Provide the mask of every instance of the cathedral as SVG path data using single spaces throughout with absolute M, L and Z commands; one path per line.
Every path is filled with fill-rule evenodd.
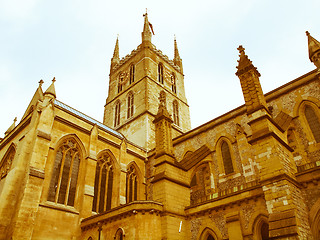
M 240 81 L 245 104 L 234 109 L 196 128 L 191 130 L 189 107 L 185 93 L 183 66 L 176 39 L 174 42 L 174 55 L 172 61 L 152 44 L 152 28 L 145 13 L 141 44 L 124 58 L 119 58 L 119 43 L 117 39 L 111 60 L 108 90 L 102 123 L 62 102 L 57 98 L 54 79 L 49 87 L 43 92 L 41 80 L 20 122 L 14 121 L 0 140 L 0 240 L 12 239 L 135 240 L 215 240 L 320 239 L 320 43 L 307 32 L 309 59 L 315 65 L 315 69 L 268 93 L 263 93 L 259 79 L 260 73 L 246 54 L 244 47 L 238 46 L 239 58 L 235 72 Z

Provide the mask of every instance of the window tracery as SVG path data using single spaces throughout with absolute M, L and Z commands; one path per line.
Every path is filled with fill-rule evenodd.
M 56 153 L 51 180 L 48 197 L 48 200 L 57 203 L 70 206 L 74 206 L 78 176 L 79 167 L 81 158 L 80 147 L 74 139 L 66 139 L 61 145 L 58 149 Z
M 127 172 L 126 183 L 127 187 L 126 188 L 126 195 L 127 203 L 134 201 L 136 201 L 138 198 L 138 184 L 137 173 L 135 168 L 134 165 L 131 165 L 128 170 Z
M 95 178 L 94 191 L 94 195 L 92 211 L 99 213 L 103 212 L 107 210 L 111 209 L 111 205 L 113 185 L 113 178 L 114 172 L 112 164 L 110 155 L 107 153 L 103 153 L 103 154 L 99 156 L 97 161 Z
M 12 146 L 11 146 L 6 154 L 2 160 L 0 164 L 0 180 L 6 177 L 11 168 L 14 157 L 16 152 L 14 147 Z

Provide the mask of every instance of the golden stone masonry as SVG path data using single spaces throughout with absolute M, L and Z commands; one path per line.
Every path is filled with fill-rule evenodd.
M 110 68 L 109 90 L 104 109 L 103 124 L 56 99 L 55 78 L 47 90 L 43 93 L 41 80 L 20 122 L 14 121 L 0 141 L 0 240 L 23 239 L 136 240 L 213 240 L 320 239 L 320 63 L 320 43 L 307 32 L 309 59 L 317 68 L 266 94 L 262 90 L 259 79 L 260 73 L 246 54 L 244 47 L 239 46 L 239 59 L 236 73 L 241 83 L 245 104 L 194 129 L 190 129 L 190 119 L 189 108 L 185 94 L 183 67 L 175 38 L 174 43 L 174 57 L 172 61 L 151 43 L 152 35 L 147 15 L 145 13 L 141 44 L 123 59 L 119 58 L 119 43 L 117 38 Z

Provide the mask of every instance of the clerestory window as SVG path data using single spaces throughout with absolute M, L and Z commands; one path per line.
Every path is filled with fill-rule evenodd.
M 319 143 L 320 141 L 320 124 L 319 119 L 314 110 L 314 108 L 308 105 L 306 105 L 305 108 L 305 116 L 311 131 L 317 143 Z
M 234 170 L 231 155 L 228 143 L 225 141 L 223 141 L 221 145 L 221 151 L 223 162 L 225 173 L 225 174 L 229 174 L 234 172 Z

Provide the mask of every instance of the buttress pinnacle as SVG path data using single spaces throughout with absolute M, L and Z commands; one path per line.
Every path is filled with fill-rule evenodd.
M 309 57 L 310 61 L 314 63 L 314 65 L 318 68 L 320 68 L 320 42 L 316 40 L 316 39 L 312 37 L 308 31 L 306 31 L 306 34 L 308 38 L 308 45 Z

